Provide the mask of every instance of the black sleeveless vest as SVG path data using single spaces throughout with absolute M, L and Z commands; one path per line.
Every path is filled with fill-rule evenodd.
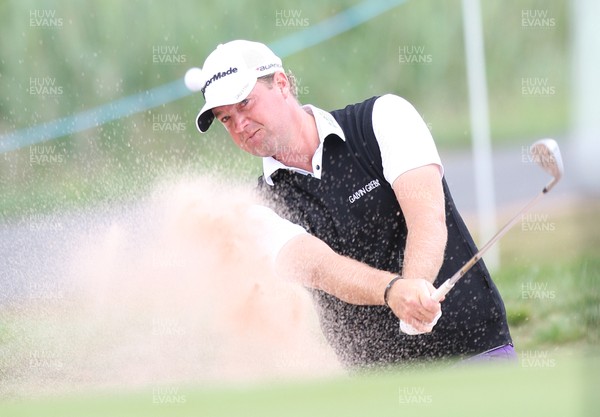
M 394 272 L 400 272 L 407 235 L 406 223 L 392 188 L 384 178 L 380 151 L 372 128 L 372 109 L 377 96 L 365 101 L 331 113 L 344 131 L 346 142 L 335 135 L 328 136 L 324 142 L 321 179 L 285 170 L 279 170 L 271 176 L 275 186 L 268 186 L 261 177 L 258 186 L 281 216 L 306 228 L 308 232 L 324 241 L 335 251 L 379 269 Z M 343 363 L 352 367 L 359 367 L 401 363 L 411 359 L 427 359 L 471 355 L 511 342 L 503 302 L 484 264 L 482 260 L 461 279 L 442 304 L 443 315 L 431 334 L 408 336 L 399 332 L 399 320 L 387 306 L 361 306 L 348 304 L 323 291 L 311 289 L 324 335 Z M 477 250 L 464 222 L 456 209 L 447 185 L 443 178 L 448 239 L 443 264 L 434 285 L 438 286 L 458 270 Z

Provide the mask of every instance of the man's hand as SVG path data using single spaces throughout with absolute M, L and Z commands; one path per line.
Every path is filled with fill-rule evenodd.
M 434 321 L 441 313 L 441 306 L 440 302 L 435 301 L 430 297 L 435 288 L 431 283 L 423 279 L 402 279 L 395 282 L 391 289 L 389 290 L 388 303 L 395 315 L 403 321 L 411 326 L 420 333 L 432 332 Z

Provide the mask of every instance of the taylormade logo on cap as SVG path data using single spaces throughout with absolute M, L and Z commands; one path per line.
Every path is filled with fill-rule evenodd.
M 201 90 L 201 91 L 204 95 L 206 89 L 211 83 L 228 75 L 235 74 L 238 70 L 237 66 L 236 68 L 231 67 L 226 71 L 222 72 L 218 72 L 211 77 L 211 78 L 207 80 L 204 86 Z

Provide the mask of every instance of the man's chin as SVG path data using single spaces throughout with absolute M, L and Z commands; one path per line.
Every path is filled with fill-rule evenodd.
M 246 151 L 254 156 L 265 158 L 263 157 L 273 157 L 275 156 L 275 152 L 265 146 L 261 146 L 259 145 L 257 146 L 249 147 Z

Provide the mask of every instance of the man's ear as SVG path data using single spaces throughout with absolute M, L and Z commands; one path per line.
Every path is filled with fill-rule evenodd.
M 275 71 L 273 80 L 274 86 L 274 87 L 280 90 L 284 97 L 285 98 L 289 97 L 290 92 L 290 88 L 289 81 L 285 73 L 281 72 L 276 72 Z

